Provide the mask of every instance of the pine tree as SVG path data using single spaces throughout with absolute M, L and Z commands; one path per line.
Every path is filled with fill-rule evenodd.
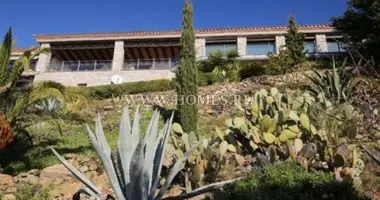
M 183 130 L 188 133 L 192 131 L 197 134 L 198 110 L 197 105 L 198 101 L 197 80 L 196 51 L 195 53 L 195 35 L 193 25 L 193 9 L 191 4 L 189 0 L 186 0 L 183 11 L 183 16 L 182 29 L 180 43 L 180 67 L 176 70 L 177 88 L 176 86 L 178 102 L 177 100 L 177 106 L 179 121 L 182 126 Z
M 288 28 L 289 28 L 288 32 L 286 36 L 286 45 L 285 45 L 290 57 L 292 64 L 295 65 L 303 62 L 306 58 L 306 53 L 304 50 L 304 43 L 305 37 L 303 33 L 298 32 L 296 21 L 293 15 L 290 15 L 288 21 Z

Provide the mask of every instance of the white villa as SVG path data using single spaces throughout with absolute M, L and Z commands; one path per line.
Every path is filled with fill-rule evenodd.
M 121 82 L 129 82 L 158 79 L 169 79 L 175 76 L 173 72 L 178 65 L 180 36 L 181 32 L 177 30 L 171 31 L 140 31 L 105 33 L 61 34 L 37 34 L 33 36 L 42 48 L 50 48 L 50 53 L 41 55 L 32 65 L 33 71 L 24 73 L 25 81 L 53 80 L 69 86 L 92 86 L 110 84 L 112 77 L 119 77 Z M 238 49 L 241 61 L 248 61 L 268 59 L 267 53 L 278 53 L 281 46 L 285 44 L 286 26 L 269 27 L 231 28 L 207 29 L 195 29 L 196 39 L 195 43 L 197 59 L 207 58 L 208 54 L 216 50 L 226 51 L 233 49 Z M 340 41 L 342 37 L 329 25 L 301 25 L 298 30 L 306 35 L 305 46 L 309 57 L 316 57 L 334 53 L 340 53 L 345 51 Z M 12 60 L 23 54 L 25 48 L 17 48 L 12 51 Z

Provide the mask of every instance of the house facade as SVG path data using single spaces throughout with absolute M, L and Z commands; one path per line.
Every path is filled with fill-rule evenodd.
M 41 55 L 31 65 L 33 71 L 24 73 L 26 77 L 33 77 L 33 81 L 53 80 L 68 86 L 93 86 L 114 83 L 130 82 L 172 78 L 179 63 L 180 39 L 181 31 L 175 30 L 173 31 L 141 31 L 106 33 L 64 34 L 38 34 L 33 36 L 41 47 L 50 49 L 50 53 Z M 285 36 L 288 28 L 283 26 L 270 27 L 232 28 L 208 29 L 195 29 L 196 39 L 195 44 L 197 60 L 206 59 L 209 54 L 217 50 L 225 52 L 234 49 L 238 49 L 241 61 L 263 60 L 268 59 L 267 53 L 279 53 L 281 46 L 285 44 Z M 305 25 L 299 27 L 299 31 L 306 35 L 305 49 L 310 57 L 316 57 L 344 51 L 340 35 L 329 25 Z M 22 54 L 23 49 L 14 49 L 11 58 L 15 59 Z

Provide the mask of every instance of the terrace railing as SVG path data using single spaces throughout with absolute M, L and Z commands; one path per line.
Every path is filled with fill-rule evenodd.
M 49 64 L 48 71 L 51 72 L 64 72 L 97 71 L 112 71 L 112 60 L 96 60 L 94 61 L 54 61 Z M 168 70 L 177 67 L 179 63 L 179 57 L 173 57 L 175 58 L 159 59 L 145 59 L 129 60 L 125 60 L 123 66 L 123 71 L 134 70 Z
M 110 71 L 112 68 L 112 60 L 96 60 L 92 61 L 54 61 L 49 64 L 48 71 L 53 72 L 65 72 L 86 71 Z
M 124 61 L 123 70 L 123 71 L 134 70 L 166 70 L 174 68 L 178 66 L 179 62 L 179 57 L 173 57 L 175 58 L 157 59 L 144 59 L 128 60 Z

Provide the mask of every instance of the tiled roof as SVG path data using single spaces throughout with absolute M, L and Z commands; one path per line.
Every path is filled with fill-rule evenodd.
M 37 47 L 31 47 L 25 48 L 27 47 L 23 47 L 21 48 L 13 48 L 12 50 L 12 54 L 21 54 L 30 49 L 35 48 Z
M 122 37 L 145 36 L 149 36 L 172 35 L 179 35 L 181 30 L 169 30 L 167 31 L 142 31 L 120 32 L 98 33 L 90 33 L 68 34 L 35 34 L 34 36 L 37 40 L 50 39 L 54 40 L 55 39 L 78 38 L 89 38 L 112 37 Z M 269 26 L 267 27 L 257 27 L 235 28 L 222 28 L 200 29 L 196 29 L 195 32 L 197 34 L 207 34 L 218 33 L 253 32 L 276 31 L 280 31 L 287 30 L 287 26 Z M 299 28 L 301 30 L 328 30 L 334 28 L 328 24 L 319 24 L 317 25 L 300 25 Z

